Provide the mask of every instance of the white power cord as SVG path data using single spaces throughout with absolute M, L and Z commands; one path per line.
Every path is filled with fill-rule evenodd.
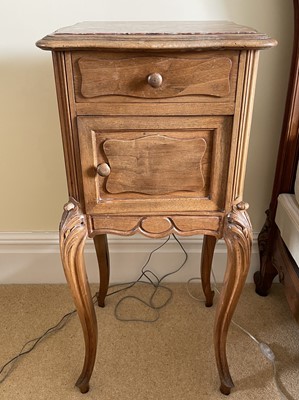
M 268 361 L 272 363 L 273 369 L 273 378 L 281 400 L 296 400 L 291 397 L 286 397 L 282 391 L 280 387 L 278 382 L 277 375 L 276 360 L 275 355 L 271 348 L 265 343 L 260 341 L 248 331 L 232 319 L 231 322 L 254 341 L 258 345 L 261 352 Z M 201 282 L 201 278 L 197 277 L 187 280 L 187 291 L 190 297 L 197 301 L 204 302 L 204 300 L 196 297 L 190 292 L 189 285 L 192 281 L 196 280 Z M 221 294 L 217 286 L 215 275 L 212 269 L 212 275 L 214 283 L 213 287 L 216 293 Z

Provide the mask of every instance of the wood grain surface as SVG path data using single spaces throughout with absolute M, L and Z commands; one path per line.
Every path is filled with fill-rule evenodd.
M 202 160 L 207 147 L 207 143 L 203 138 L 185 139 L 179 139 L 168 136 L 153 135 L 129 140 L 106 140 L 103 144 L 103 150 L 106 157 L 111 168 L 111 173 L 107 179 L 105 187 L 108 192 L 116 194 L 121 193 L 130 192 L 161 195 L 178 191 L 195 191 L 202 190 L 205 185 L 202 169 Z
M 180 103 L 189 101 L 213 103 L 234 102 L 237 82 L 237 75 L 239 60 L 239 51 L 230 50 L 197 52 L 175 52 L 166 56 L 158 52 L 149 54 L 142 51 L 126 52 L 89 51 L 85 50 L 72 53 L 72 67 L 74 75 L 74 87 L 76 103 L 89 103 L 100 102 L 106 104 L 111 102 L 118 103 L 147 101 L 149 103 L 155 101 Z M 152 87 L 148 81 L 149 76 L 156 73 L 161 74 L 162 81 L 159 87 Z
M 109 59 L 93 58 L 84 56 L 78 60 L 79 68 L 81 75 L 81 93 L 84 98 L 90 98 L 108 95 L 119 95 L 136 97 L 141 98 L 163 98 L 190 95 L 205 95 L 217 97 L 221 97 L 228 96 L 230 91 L 230 73 L 232 65 L 232 61 L 228 58 L 224 57 L 201 57 L 190 59 L 183 57 L 179 58 L 147 57 L 134 57 L 118 59 Z M 150 85 L 147 80 L 148 76 L 153 73 L 159 73 L 162 78 L 162 83 L 160 87 L 155 88 Z

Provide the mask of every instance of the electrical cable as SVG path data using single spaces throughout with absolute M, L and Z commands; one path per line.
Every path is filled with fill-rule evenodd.
M 141 274 L 136 281 L 120 284 L 110 286 L 110 289 L 117 286 L 126 286 L 107 294 L 107 296 L 110 296 L 128 289 L 139 283 L 153 285 L 154 289 L 149 301 L 147 302 L 135 296 L 126 296 L 116 304 L 114 313 L 117 319 L 123 321 L 128 321 L 129 319 L 122 318 L 116 313 L 120 303 L 129 298 L 133 298 L 145 304 L 152 309 L 156 310 L 157 314 L 156 318 L 153 320 L 145 320 L 141 322 L 155 322 L 159 317 L 159 310 L 167 305 L 170 301 L 173 295 L 172 291 L 167 287 L 160 284 L 167 277 L 179 271 L 184 266 L 188 259 L 188 255 L 184 248 L 178 239 L 173 235 L 174 238 L 181 248 L 185 256 L 185 257 L 181 265 L 176 270 L 166 274 L 160 278 L 152 271 L 148 269 L 145 269 L 151 260 L 153 254 L 164 246 L 170 240 L 170 236 L 161 244 L 153 250 L 150 253 L 147 260 L 141 270 Z M 29 354 L 40 342 L 51 334 L 56 332 L 62 329 L 73 315 L 78 311 L 73 310 L 72 311 L 64 315 L 57 324 L 49 328 L 40 336 L 25 343 L 18 354 L 5 363 L 4 365 L 0 366 L 0 385 L 7 378 L 16 362 L 23 356 Z M 171 294 L 169 296 L 160 306 L 154 305 L 154 298 L 159 288 L 163 288 Z M 94 305 L 97 300 L 97 292 L 92 298 Z M 156 283 L 150 278 L 149 273 L 156 279 Z M 149 281 L 141 281 L 144 276 Z M 32 344 L 27 350 L 26 347 L 32 343 Z M 136 319 L 135 321 L 141 321 Z
M 271 348 L 265 343 L 260 341 L 253 335 L 247 330 L 240 325 L 232 319 L 231 323 L 240 329 L 244 333 L 252 339 L 259 347 L 259 349 L 265 358 L 272 364 L 273 370 L 273 379 L 279 395 L 281 400 L 293 400 L 291 397 L 287 398 L 284 394 L 278 382 L 276 363 L 275 355 Z M 204 302 L 204 300 L 198 298 L 191 294 L 189 287 L 189 284 L 193 281 L 198 279 L 201 283 L 201 278 L 197 277 L 192 277 L 187 282 L 187 291 L 190 297 L 197 301 Z M 213 285 L 214 289 L 219 296 L 220 292 L 217 286 L 216 278 L 213 270 L 212 269 Z
M 73 316 L 77 311 L 73 309 L 72 311 L 64 315 L 57 324 L 49 328 L 40 336 L 36 338 L 30 340 L 25 343 L 18 354 L 12 358 L 10 360 L 0 367 L 0 377 L 4 373 L 3 377 L 0 380 L 0 384 L 4 382 L 4 381 L 8 376 L 12 369 L 16 361 L 25 355 L 31 352 L 37 345 L 40 342 L 51 334 L 60 330 L 64 327 L 69 320 L 71 316 Z M 31 342 L 32 344 L 26 351 L 25 349 Z M 94 304 L 96 300 L 96 294 L 93 297 Z
M 108 294 L 109 295 L 117 293 L 121 290 L 126 290 L 130 288 L 139 283 L 151 285 L 154 289 L 148 301 L 142 299 L 134 295 L 129 295 L 125 296 L 118 301 L 114 309 L 114 314 L 117 320 L 125 322 L 138 322 L 151 323 L 155 322 L 159 319 L 160 315 L 159 311 L 167 305 L 171 300 L 173 296 L 173 291 L 169 288 L 161 284 L 163 280 L 172 275 L 180 271 L 186 263 L 188 259 L 188 255 L 185 249 L 181 243 L 174 234 L 172 236 L 180 247 L 184 255 L 184 259 L 180 265 L 174 270 L 164 275 L 160 279 L 152 270 L 146 269 L 151 259 L 153 254 L 162 247 L 170 240 L 170 236 L 159 246 L 152 251 L 150 253 L 147 260 L 143 266 L 141 270 L 141 274 L 137 280 L 133 282 L 129 282 L 127 287 L 113 292 Z M 130 300 L 134 300 L 146 306 L 157 314 L 155 317 L 151 319 L 132 318 L 122 317 L 119 311 L 120 305 L 124 302 Z M 159 305 L 154 304 L 154 299 L 158 293 L 158 289 L 162 289 L 170 293 L 166 300 Z M 156 282 L 153 281 L 149 275 L 150 273 L 156 280 Z M 146 277 L 147 281 L 141 280 Z M 114 285 L 110 287 L 118 286 Z
M 153 254 L 160 249 L 166 244 L 167 244 L 170 239 L 170 236 L 168 236 L 166 240 L 161 244 L 149 253 L 148 259 L 142 267 L 141 270 L 142 272 L 139 278 L 138 279 L 131 282 L 127 282 L 119 284 L 110 285 L 109 288 L 110 289 L 115 287 L 124 286 L 124 285 L 127 287 L 119 289 L 109 293 L 107 293 L 106 297 L 116 294 L 125 290 L 129 289 L 134 286 L 135 286 L 135 284 L 141 280 L 144 273 L 144 270 L 149 263 Z
M 151 323 L 157 321 L 159 317 L 159 311 L 169 303 L 173 296 L 173 291 L 168 287 L 161 285 L 161 282 L 168 277 L 180 271 L 186 263 L 188 259 L 188 254 L 181 243 L 173 233 L 173 237 L 184 253 L 184 259 L 178 268 L 164 275 L 160 279 L 151 269 L 146 269 L 154 253 L 160 249 L 169 242 L 170 236 L 160 245 L 150 252 L 147 260 L 141 269 L 141 273 L 137 280 L 130 282 L 112 285 L 108 289 L 121 286 L 126 286 L 108 293 L 107 297 L 127 290 L 139 283 L 153 286 L 154 290 L 148 301 L 144 300 L 133 295 L 129 295 L 125 296 L 118 301 L 114 309 L 115 316 L 118 320 L 128 322 L 142 322 Z M 49 328 L 40 336 L 25 343 L 19 353 L 8 361 L 4 365 L 0 367 L 0 384 L 7 378 L 17 360 L 34 350 L 38 343 L 52 334 L 62 329 L 73 315 L 78 311 L 74 310 L 64 315 L 57 324 Z M 140 302 L 156 312 L 156 318 L 147 320 L 120 317 L 118 309 L 122 303 L 130 298 Z M 267 344 L 258 340 L 248 331 L 232 319 L 232 324 L 239 328 L 241 331 L 247 335 L 258 345 L 261 352 L 268 361 L 272 363 L 273 369 L 273 377 L 275 384 L 280 396 L 281 400 L 288 400 L 280 388 L 277 377 L 276 359 L 274 353 Z M 154 305 L 154 299 L 159 288 L 163 289 L 169 292 L 169 296 L 161 305 Z M 189 289 L 189 285 L 193 280 L 197 280 L 201 281 L 201 278 L 196 277 L 188 280 L 187 285 L 187 291 L 190 297 L 198 301 L 205 302 L 191 294 Z M 217 286 L 215 275 L 212 269 L 212 275 L 214 283 L 214 289 L 219 294 L 220 292 Z M 97 300 L 97 292 L 92 298 L 94 305 Z M 27 346 L 32 343 L 31 347 L 25 351 Z M 1 379 L 1 377 L 4 371 L 4 375 Z M 144 277 L 147 281 L 142 280 Z M 154 278 L 156 282 L 152 279 Z

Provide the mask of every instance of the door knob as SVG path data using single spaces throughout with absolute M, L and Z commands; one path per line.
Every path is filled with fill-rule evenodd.
M 97 172 L 100 176 L 105 177 L 109 176 L 109 175 L 111 171 L 110 166 L 106 163 L 102 163 L 97 166 Z

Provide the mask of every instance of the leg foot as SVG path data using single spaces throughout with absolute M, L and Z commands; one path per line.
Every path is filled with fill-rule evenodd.
M 202 251 L 201 264 L 201 272 L 202 286 L 206 301 L 205 303 L 206 307 L 211 307 L 213 304 L 214 291 L 212 291 L 211 286 L 211 273 L 212 263 L 214 252 L 215 246 L 217 241 L 216 237 L 212 236 L 205 235 L 203 241 Z
M 229 394 L 230 390 L 234 385 L 228 367 L 226 352 L 226 345 L 228 329 L 235 309 L 247 276 L 250 263 L 252 240 L 252 230 L 250 221 L 247 212 L 248 204 L 242 202 L 232 208 L 232 212 L 227 215 L 224 227 L 224 237 L 228 251 L 228 255 L 227 266 L 224 281 L 216 311 L 214 331 L 214 341 L 216 360 L 221 383 L 220 389 L 222 393 Z
M 105 306 L 105 300 L 107 293 L 109 285 L 110 270 L 109 251 L 107 237 L 106 233 L 102 235 L 98 235 L 93 238 L 96 251 L 99 268 L 100 282 L 99 291 L 97 295 L 98 302 L 98 306 L 103 307 Z
M 83 251 L 87 235 L 86 218 L 82 213 L 79 203 L 71 197 L 70 200 L 65 206 L 60 226 L 60 248 L 62 261 L 65 273 L 77 310 L 80 320 L 84 336 L 85 346 L 85 356 L 83 368 L 80 376 L 76 384 L 80 389 L 83 394 L 89 389 L 89 382 L 93 369 L 95 361 L 97 346 L 97 326 L 95 312 L 85 269 Z
M 271 269 L 271 265 L 270 268 L 264 265 L 262 266 L 261 267 L 261 271 L 258 271 L 254 273 L 254 282 L 256 286 L 255 291 L 257 294 L 263 297 L 266 297 L 269 293 L 270 288 L 271 288 L 274 277 L 277 275 L 277 272 L 270 275 L 269 274 L 265 274 L 265 270 L 267 269 Z
M 231 391 L 231 389 L 233 386 L 233 385 L 229 387 L 225 385 L 222 383 L 221 382 L 220 388 L 220 392 L 225 395 L 229 395 Z
M 90 388 L 89 383 L 90 382 L 79 382 L 78 384 L 78 380 L 76 384 L 76 385 L 79 389 L 82 394 L 84 394 L 88 392 Z

